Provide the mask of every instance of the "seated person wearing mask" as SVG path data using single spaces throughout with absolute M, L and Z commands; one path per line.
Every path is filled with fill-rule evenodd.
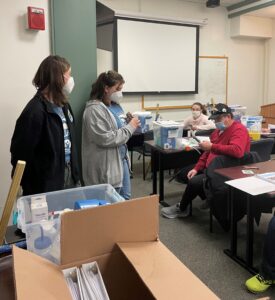
M 253 293 L 258 293 L 266 291 L 270 286 L 275 285 L 275 214 L 269 223 L 267 234 L 265 238 L 265 242 L 264 247 L 262 261 L 260 271 L 260 273 L 251 278 L 246 281 L 246 286 L 249 291 Z
M 231 109 L 225 104 L 220 103 L 215 106 L 209 119 L 215 120 L 216 130 L 210 135 L 210 141 L 204 141 L 199 144 L 200 148 L 204 151 L 194 168 L 188 172 L 187 176 L 189 180 L 181 201 L 181 202 L 169 207 L 162 208 L 161 213 L 164 217 L 169 218 L 185 217 L 189 215 L 190 211 L 190 204 L 192 200 L 199 196 L 204 200 L 206 198 L 203 186 L 203 180 L 206 176 L 204 172 L 214 158 L 220 155 L 224 155 L 236 158 L 240 158 L 244 156 L 245 153 L 250 151 L 250 139 L 246 127 L 238 122 L 234 121 Z
M 198 102 L 194 102 L 191 108 L 192 114 L 192 115 L 184 120 L 183 127 L 183 128 L 187 129 L 196 130 L 208 130 L 215 129 L 215 125 L 213 121 L 209 119 L 208 118 L 206 109 L 204 105 Z

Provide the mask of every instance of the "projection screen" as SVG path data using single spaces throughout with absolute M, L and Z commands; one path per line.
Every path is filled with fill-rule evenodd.
M 114 58 L 115 69 L 125 78 L 124 92 L 131 93 L 198 93 L 198 67 L 199 45 L 199 26 L 195 25 L 187 25 L 176 23 L 166 23 L 153 21 L 122 18 L 116 18 L 115 23 Z

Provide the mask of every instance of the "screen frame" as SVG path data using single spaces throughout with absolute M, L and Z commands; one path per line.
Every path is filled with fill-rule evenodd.
M 126 95 L 135 95 L 139 94 L 146 95 L 154 95 L 159 94 L 157 95 L 178 94 L 198 94 L 198 86 L 199 64 L 199 44 L 200 26 L 198 25 L 186 24 L 182 23 L 170 22 L 152 20 L 133 18 L 129 18 L 125 17 L 115 16 L 114 21 L 113 31 L 114 29 L 113 38 L 113 55 L 114 69 L 119 73 L 118 66 L 118 35 L 117 28 L 118 28 L 117 24 L 118 20 L 124 20 L 141 22 L 154 23 L 172 25 L 190 27 L 194 27 L 196 30 L 196 43 L 195 66 L 195 89 L 191 91 L 132 91 L 128 91 L 122 92 Z

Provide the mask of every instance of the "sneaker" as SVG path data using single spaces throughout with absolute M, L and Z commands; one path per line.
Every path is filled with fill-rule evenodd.
M 248 290 L 253 293 L 260 293 L 266 291 L 269 287 L 275 283 L 275 281 L 271 280 L 266 280 L 259 274 L 258 274 L 253 277 L 247 280 L 246 283 L 245 283 Z
M 162 216 L 163 216 L 170 219 L 178 218 L 182 218 L 186 217 L 190 215 L 190 208 L 189 204 L 188 207 L 183 211 L 180 210 L 180 204 L 178 203 L 169 207 L 165 207 L 161 209 L 161 212 Z

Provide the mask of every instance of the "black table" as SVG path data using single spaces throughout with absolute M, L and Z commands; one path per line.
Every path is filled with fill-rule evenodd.
M 189 165 L 194 164 L 198 161 L 200 155 L 197 151 L 193 150 L 188 151 L 180 150 L 170 150 L 163 149 L 155 145 L 153 140 L 149 141 L 144 142 L 147 146 L 151 148 L 151 169 L 153 174 L 152 189 L 152 194 L 157 194 L 157 173 L 159 170 L 159 200 L 162 205 L 167 206 L 164 200 L 164 171 L 169 169 L 182 168 Z
M 245 260 L 237 255 L 237 229 L 236 208 L 236 202 L 237 200 L 234 196 L 234 192 L 235 188 L 229 185 L 230 189 L 230 202 L 231 212 L 230 217 L 231 221 L 230 244 L 230 248 L 224 250 L 224 253 L 240 265 L 246 269 L 251 273 L 255 275 L 258 271 L 253 265 L 253 252 L 254 230 L 253 202 L 258 197 L 247 194 L 247 205 L 246 212 L 247 216 L 246 237 L 246 251 Z M 254 175 L 247 175 L 242 173 L 243 166 L 235 166 L 237 167 L 224 168 L 215 170 L 216 173 L 230 180 L 243 178 L 246 177 Z M 254 166 L 258 167 L 258 169 L 254 170 L 253 169 L 254 173 L 263 173 L 267 172 L 274 171 L 275 167 L 275 161 L 271 161 L 273 160 L 259 163 L 251 164 Z M 270 196 L 274 196 L 274 192 L 268 193 Z

